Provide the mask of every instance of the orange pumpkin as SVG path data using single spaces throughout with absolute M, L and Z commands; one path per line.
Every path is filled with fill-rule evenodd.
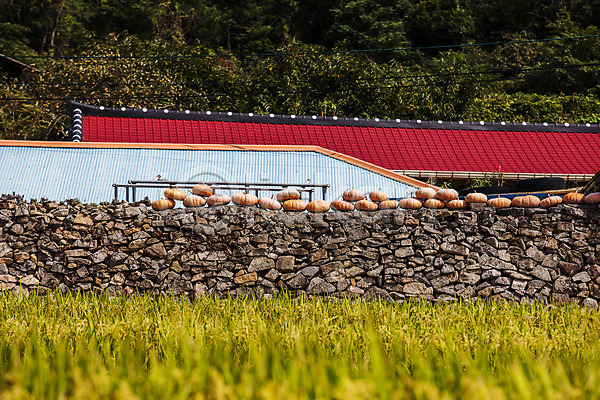
M 378 202 L 386 201 L 388 198 L 387 194 L 382 191 L 378 190 L 374 191 L 372 191 L 369 193 L 369 197 L 371 201 Z
M 539 206 L 543 208 L 547 208 L 550 207 L 555 206 L 562 203 L 562 198 L 559 196 L 549 196 L 546 198 L 541 200 Z
M 187 207 L 201 207 L 205 205 L 207 200 L 203 197 L 198 195 L 191 194 L 193 195 L 188 195 L 183 201 L 184 206 Z
M 280 202 L 272 198 L 266 197 L 261 197 L 258 201 L 259 206 L 262 208 L 275 211 L 279 210 L 283 207 L 282 206 Z
M 423 206 L 423 202 L 419 199 L 408 197 L 410 198 L 404 198 L 399 201 L 399 207 L 405 209 L 419 209 Z
M 440 209 L 445 207 L 445 203 L 442 201 L 438 199 L 434 198 L 430 199 L 426 199 L 423 204 L 426 208 L 436 209 Z
M 209 206 L 213 206 L 224 205 L 228 204 L 231 200 L 229 196 L 225 194 L 214 194 L 207 198 L 207 203 Z
M 527 208 L 538 207 L 540 203 L 540 199 L 536 196 L 532 195 L 526 195 L 522 196 L 517 196 L 512 199 L 511 205 L 515 207 L 525 207 Z
M 437 192 L 435 197 L 440 200 L 446 202 L 452 201 L 453 200 L 458 199 L 458 193 L 456 190 L 447 188 L 443 188 L 438 191 Z
M 581 193 L 575 192 L 571 192 L 566 194 L 563 196 L 563 203 L 575 204 L 579 204 L 583 203 L 585 199 L 585 195 Z
M 287 200 L 291 200 L 300 199 L 301 196 L 299 191 L 295 189 L 288 188 L 282 190 L 277 193 L 276 197 L 279 202 L 283 202 Z
M 343 200 L 333 200 L 330 205 L 333 210 L 344 212 L 353 211 L 355 208 L 354 204 L 351 202 Z
M 192 193 L 198 195 L 205 197 L 208 197 L 212 195 L 214 190 L 210 187 L 204 184 L 199 184 L 192 187 Z
M 364 199 L 356 202 L 355 206 L 357 210 L 364 211 L 374 211 L 378 210 L 378 204 L 374 202 L 369 200 Z
M 305 210 L 306 206 L 306 202 L 302 200 L 298 199 L 291 199 L 283 202 L 282 206 L 284 210 L 289 211 L 301 211 Z
M 486 195 L 482 193 L 478 193 L 474 192 L 475 193 L 470 193 L 465 196 L 465 201 L 470 204 L 473 203 L 487 203 L 488 199 Z
M 179 189 L 173 188 L 169 188 L 164 191 L 164 193 L 165 197 L 170 199 L 177 200 L 184 200 L 187 196 L 187 194 L 183 191 Z
M 468 207 L 468 203 L 464 200 L 459 199 L 455 199 L 446 203 L 447 208 L 452 210 L 463 209 L 467 209 Z
M 320 200 L 319 199 L 309 202 L 306 206 L 306 210 L 310 212 L 320 213 L 328 211 L 330 208 L 330 203 L 324 200 Z
M 257 204 L 258 200 L 257 196 L 256 196 L 252 194 L 242 193 L 236 193 L 238 194 L 234 194 L 231 198 L 231 201 L 235 204 L 243 206 L 253 206 Z
M 379 208 L 380 210 L 389 209 L 397 209 L 399 204 L 400 203 L 396 200 L 386 200 L 379 203 Z
M 361 190 L 356 189 L 352 188 L 347 190 L 343 193 L 343 199 L 347 201 L 354 202 L 361 200 L 365 198 L 365 193 Z
M 430 187 L 422 187 L 417 190 L 415 194 L 416 198 L 419 199 L 425 200 L 426 199 L 430 199 L 434 198 L 436 194 L 436 190 Z
M 505 197 L 502 197 L 498 196 L 498 197 L 490 199 L 487 202 L 487 206 L 492 207 L 497 209 L 506 208 L 510 207 L 512 202 L 511 201 L 511 200 Z
M 595 192 L 588 194 L 585 198 L 585 203 L 588 204 L 593 204 L 600 203 L 600 192 Z
M 151 205 L 153 209 L 158 211 L 168 209 L 173 209 L 175 205 L 175 201 L 171 199 L 167 198 L 163 199 L 161 199 L 153 201 Z

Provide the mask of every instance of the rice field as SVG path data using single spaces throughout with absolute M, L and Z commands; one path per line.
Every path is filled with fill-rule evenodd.
M 600 315 L 598 311 L 571 306 L 556 307 L 539 304 L 490 303 L 486 302 L 435 304 L 423 302 L 394 303 L 350 301 L 304 300 L 283 295 L 272 299 L 207 297 L 192 303 L 180 298 L 140 296 L 112 298 L 101 295 L 57 294 L 49 296 L 0 294 L 0 399 L 591 399 L 600 397 Z

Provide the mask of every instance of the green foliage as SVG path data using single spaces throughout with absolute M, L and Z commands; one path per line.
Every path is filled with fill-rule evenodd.
M 14 56 L 40 70 L 15 79 L 0 69 L 0 138 L 65 139 L 69 120 L 64 114 L 65 97 L 96 105 L 267 113 L 306 114 L 432 120 L 465 120 L 596 123 L 599 119 L 600 38 L 531 42 L 541 38 L 599 35 L 600 0 L 564 2 L 483 0 L 282 0 L 225 2 L 218 0 L 141 0 L 132 2 L 77 0 L 7 0 L 0 3 L 0 53 Z M 512 42 L 486 46 L 371 52 L 376 49 L 476 43 L 488 41 Z M 37 55 L 49 55 L 55 58 L 30 58 Z

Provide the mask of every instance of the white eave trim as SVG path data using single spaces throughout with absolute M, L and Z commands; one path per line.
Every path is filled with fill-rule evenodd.
M 394 172 L 414 178 L 421 179 L 435 178 L 440 179 L 462 179 L 466 180 L 471 179 L 480 179 L 491 176 L 499 172 L 485 172 L 463 171 L 437 171 L 415 170 L 392 170 Z M 515 173 L 503 172 L 502 175 L 503 180 L 508 181 L 515 181 L 523 179 L 550 177 L 559 177 L 564 179 L 568 182 L 581 182 L 590 180 L 595 174 L 567 174 L 545 173 Z

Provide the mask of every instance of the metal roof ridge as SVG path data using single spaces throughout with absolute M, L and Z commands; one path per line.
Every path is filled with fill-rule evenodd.
M 458 121 L 431 121 L 396 119 L 380 118 L 370 118 L 305 115 L 261 114 L 247 113 L 179 110 L 136 108 L 95 106 L 69 101 L 67 111 L 72 114 L 77 113 L 90 116 L 161 119 L 190 120 L 224 122 L 281 124 L 286 125 L 314 125 L 364 127 L 391 128 L 457 130 L 490 131 L 552 132 L 600 133 L 600 124 L 582 124 L 535 122 L 516 122 Z

